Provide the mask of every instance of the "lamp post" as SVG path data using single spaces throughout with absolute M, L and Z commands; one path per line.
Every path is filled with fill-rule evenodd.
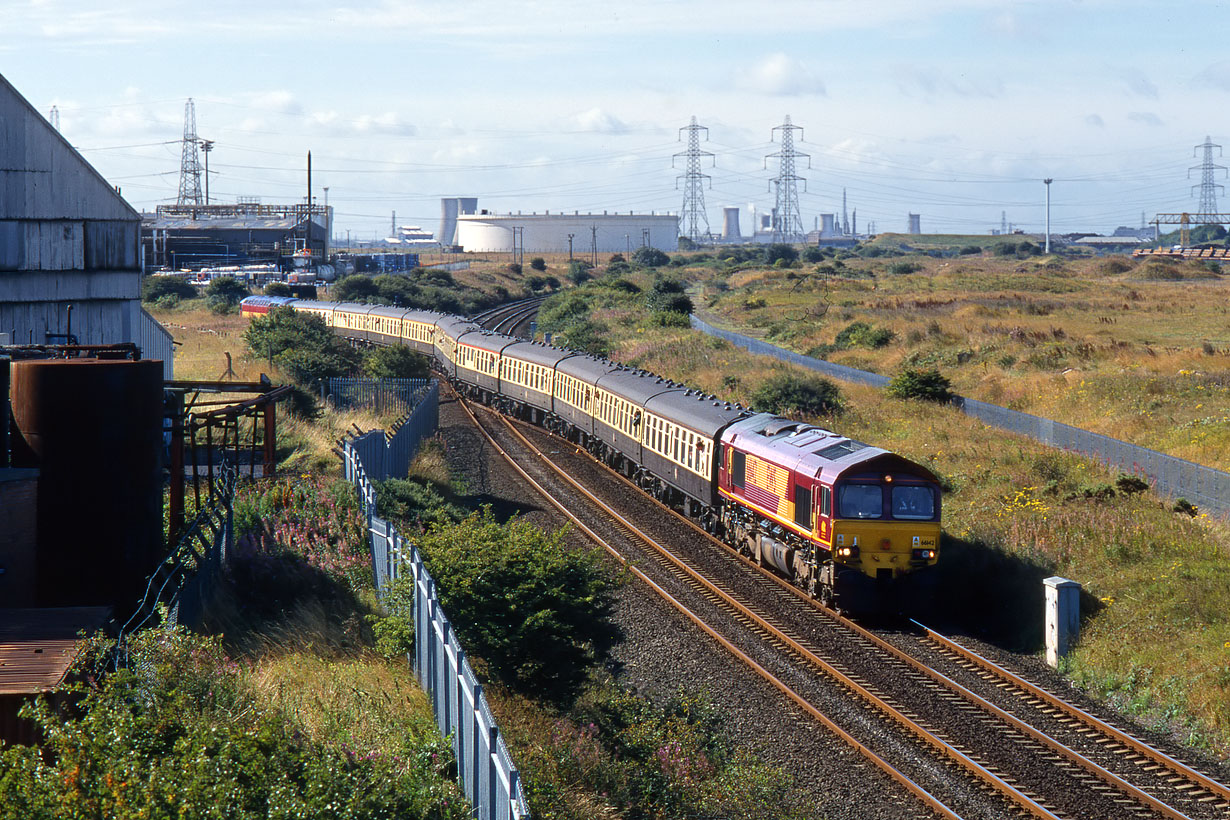
M 1045 253 L 1050 255 L 1050 186 L 1053 180 L 1052 178 L 1045 178 L 1043 181 L 1046 187 L 1046 203 L 1045 244 Z
M 199 139 L 200 149 L 204 154 L 205 164 L 205 204 L 210 205 L 209 188 L 209 172 L 208 168 L 209 154 L 213 150 L 214 140 Z

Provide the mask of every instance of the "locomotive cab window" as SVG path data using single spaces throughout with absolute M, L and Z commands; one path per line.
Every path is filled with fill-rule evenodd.
M 794 493 L 795 511 L 795 523 L 809 530 L 813 527 L 812 504 L 812 493 L 811 488 L 801 485 L 796 485 Z
M 819 514 L 823 517 L 827 518 L 831 517 L 831 488 L 822 486 L 821 491 L 819 507 Z
M 741 489 L 745 486 L 746 470 L 746 454 L 741 451 L 733 450 L 731 458 L 731 481 L 733 486 Z
M 895 519 L 916 520 L 931 520 L 935 515 L 934 495 L 929 487 L 919 486 L 897 485 L 892 488 L 891 495 L 891 503 L 892 514 Z
M 877 484 L 845 484 L 838 489 L 838 513 L 841 518 L 851 518 L 858 519 L 879 518 L 883 517 L 883 494 L 881 486 Z

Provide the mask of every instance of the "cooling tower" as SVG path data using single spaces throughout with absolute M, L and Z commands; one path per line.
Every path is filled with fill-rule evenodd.
M 909 234 L 921 234 L 921 215 L 919 214 L 910 213 L 908 216 L 909 218 Z
M 440 227 L 436 235 L 438 241 L 443 246 L 450 246 L 457 245 L 457 216 L 462 215 L 471 215 L 477 213 L 477 197 L 450 197 L 441 199 L 441 218 Z
M 826 238 L 836 235 L 836 231 L 835 214 L 831 213 L 820 214 L 821 221 L 820 236 Z
M 736 240 L 741 239 L 740 224 L 740 211 L 738 207 L 724 207 L 724 221 L 722 233 L 723 240 Z

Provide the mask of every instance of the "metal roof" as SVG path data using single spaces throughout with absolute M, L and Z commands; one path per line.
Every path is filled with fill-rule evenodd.
M 0 609 L 0 696 L 30 694 L 51 690 L 61 683 L 80 650 L 81 640 L 77 633 L 88 633 L 101 629 L 111 616 L 108 607 L 65 607 L 34 609 Z

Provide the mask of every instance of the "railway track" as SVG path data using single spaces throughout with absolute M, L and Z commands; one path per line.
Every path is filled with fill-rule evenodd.
M 475 315 L 472 320 L 481 326 L 492 331 L 522 338 L 530 338 L 529 328 L 540 307 L 547 297 L 537 296 L 502 305 Z
M 929 630 L 882 637 L 819 606 L 799 590 L 748 562 L 689 523 L 688 538 L 680 538 L 680 518 L 643 529 L 609 497 L 609 480 L 590 491 L 568 475 L 586 462 L 595 470 L 598 462 L 533 427 L 522 433 L 503 417 L 490 414 L 484 422 L 474 421 L 501 454 L 584 533 L 611 552 L 668 603 L 808 715 L 844 741 L 917 800 L 916 815 L 950 817 L 1151 817 L 1186 818 L 1227 817 L 1230 793 L 1221 783 Z M 649 499 L 626 483 L 640 503 L 639 521 Z M 582 504 L 557 500 L 559 495 L 586 498 Z M 658 515 L 674 515 L 659 505 Z M 681 540 L 693 545 L 681 551 Z

